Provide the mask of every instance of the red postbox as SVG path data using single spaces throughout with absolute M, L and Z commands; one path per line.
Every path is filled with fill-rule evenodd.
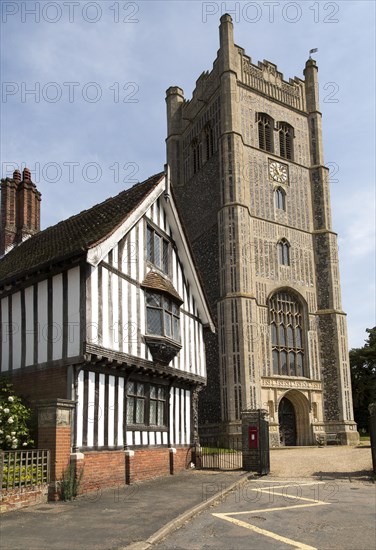
M 258 427 L 256 426 L 249 426 L 248 429 L 248 445 L 249 449 L 258 449 L 258 442 L 259 438 Z

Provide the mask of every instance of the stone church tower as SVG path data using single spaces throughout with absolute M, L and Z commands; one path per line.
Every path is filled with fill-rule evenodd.
M 168 121 L 167 161 L 171 169 L 171 180 L 217 324 L 217 335 L 206 337 L 208 386 L 202 394 L 200 420 L 203 435 L 219 428 L 232 435 L 239 432 L 242 409 L 265 408 L 269 414 L 271 445 L 311 445 L 324 433 L 339 434 L 342 443 L 356 443 L 358 436 L 353 417 L 347 338 L 346 315 L 342 312 L 336 234 L 332 231 L 328 171 L 324 165 L 321 114 L 319 108 L 317 65 L 312 58 L 305 63 L 304 80 L 296 78 L 286 81 L 275 65 L 267 61 L 254 65 L 243 49 L 234 44 L 232 18 L 227 14 L 222 16 L 220 27 L 220 48 L 211 72 L 205 72 L 199 77 L 191 100 L 186 100 L 180 87 L 169 87 L 166 100 Z

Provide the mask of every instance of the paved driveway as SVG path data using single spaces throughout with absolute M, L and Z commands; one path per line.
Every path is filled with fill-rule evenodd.
M 356 447 L 331 445 L 326 447 L 306 447 L 286 448 L 276 449 L 271 451 L 271 469 L 270 474 L 275 477 L 290 478 L 303 478 L 313 476 L 318 478 L 355 479 L 367 479 L 371 473 L 372 467 L 371 450 L 369 446 Z
M 374 550 L 376 538 L 375 516 L 376 508 L 375 486 L 372 482 L 343 480 L 329 481 L 307 480 L 287 480 L 263 478 L 259 480 L 250 482 L 229 494 L 217 505 L 199 515 L 189 523 L 155 546 L 156 549 L 171 550 L 199 550 L 203 548 L 245 550 L 279 550 L 293 548 L 304 550 Z
M 297 548 L 304 550 L 376 550 L 376 530 L 375 526 L 376 500 L 375 485 L 371 479 L 372 462 L 370 446 L 356 447 L 328 446 L 321 448 L 316 447 L 284 448 L 271 451 L 271 475 L 247 483 L 229 494 L 216 506 L 204 512 L 160 543 L 154 548 L 170 550 L 197 550 L 205 548 L 240 550 L 267 550 Z

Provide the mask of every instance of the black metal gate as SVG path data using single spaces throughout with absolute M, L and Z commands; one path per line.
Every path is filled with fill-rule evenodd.
M 193 461 L 197 469 L 233 470 L 242 469 L 242 446 L 241 435 L 232 437 L 228 436 L 216 437 L 200 437 L 200 445 L 195 446 L 193 454 Z

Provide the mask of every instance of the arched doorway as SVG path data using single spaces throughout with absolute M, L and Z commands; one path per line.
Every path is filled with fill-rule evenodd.
M 294 406 L 290 400 L 286 397 L 283 397 L 279 404 L 278 413 L 279 425 L 280 441 L 281 445 L 286 446 L 296 446 L 297 442 L 297 435 L 296 418 Z

